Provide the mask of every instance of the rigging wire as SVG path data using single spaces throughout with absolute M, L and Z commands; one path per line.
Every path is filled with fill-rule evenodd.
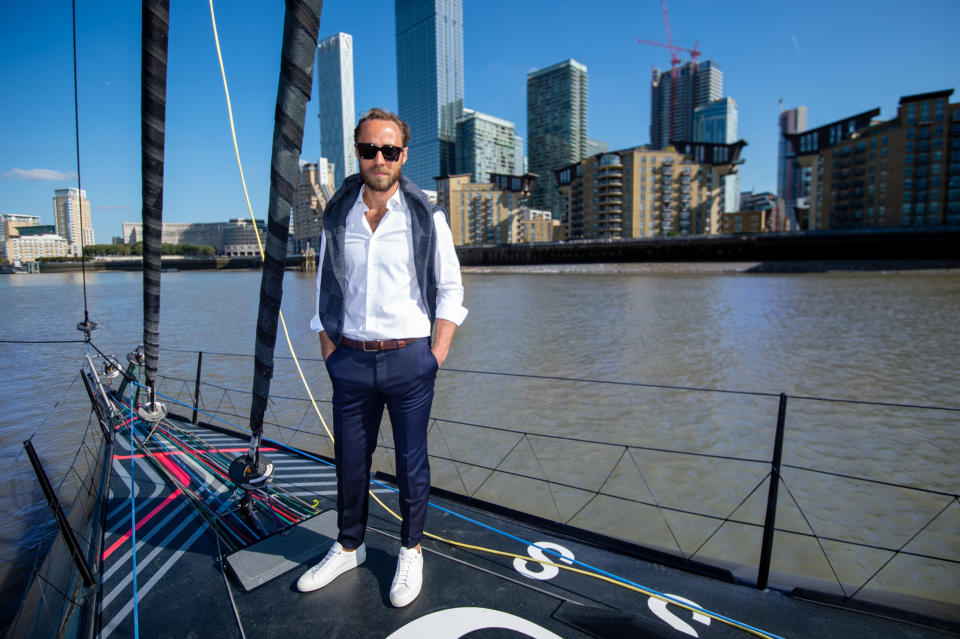
M 75 119 L 75 134 L 77 169 L 77 190 L 80 225 L 80 252 L 83 288 L 84 314 L 84 320 L 77 328 L 85 333 L 87 343 L 90 339 L 90 331 L 96 328 L 96 324 L 90 322 L 89 318 L 85 271 L 83 211 L 83 202 L 81 185 L 79 123 L 78 75 L 76 0 L 72 0 L 73 65 L 74 93 Z

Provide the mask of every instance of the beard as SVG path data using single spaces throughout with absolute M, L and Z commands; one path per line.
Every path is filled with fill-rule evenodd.
M 392 189 L 398 183 L 401 173 L 402 164 L 398 161 L 383 167 L 372 167 L 365 168 L 361 166 L 360 171 L 362 181 L 367 188 L 377 192 L 386 192 Z M 385 169 L 387 174 L 377 174 L 378 172 L 382 173 Z

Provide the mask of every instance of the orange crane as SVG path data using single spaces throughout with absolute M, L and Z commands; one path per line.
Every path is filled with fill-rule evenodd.
M 638 38 L 636 42 L 666 48 L 670 51 L 671 63 L 671 88 L 670 93 L 671 97 L 670 114 L 670 140 L 672 143 L 674 136 L 674 100 L 675 88 L 672 83 L 677 79 L 679 74 L 677 69 L 681 62 L 679 52 L 687 52 L 690 56 L 695 68 L 698 62 L 701 51 L 698 49 L 699 41 L 697 41 L 692 49 L 676 46 L 673 42 L 665 0 L 660 1 L 664 20 L 667 38 L 667 44 Z M 656 68 L 653 64 L 653 76 L 656 80 Z

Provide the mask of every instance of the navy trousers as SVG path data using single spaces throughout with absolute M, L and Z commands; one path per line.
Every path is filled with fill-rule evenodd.
M 325 360 L 333 388 L 333 414 L 338 494 L 338 541 L 346 548 L 356 548 L 363 542 L 367 522 L 369 476 L 384 406 L 388 411 L 393 431 L 401 517 L 401 544 L 410 549 L 421 542 L 429 497 L 430 475 L 427 451 L 427 431 L 438 364 L 430 349 L 429 339 L 424 339 L 397 350 L 366 352 L 341 345 Z

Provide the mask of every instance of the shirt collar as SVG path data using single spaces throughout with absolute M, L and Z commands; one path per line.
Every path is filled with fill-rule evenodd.
M 405 210 L 405 203 L 400 188 L 397 189 L 394 194 L 388 199 L 387 206 L 388 211 L 399 211 L 401 212 Z M 359 208 L 363 210 L 369 209 L 363 200 L 363 195 L 367 186 L 363 184 L 354 203 L 352 208 Z

